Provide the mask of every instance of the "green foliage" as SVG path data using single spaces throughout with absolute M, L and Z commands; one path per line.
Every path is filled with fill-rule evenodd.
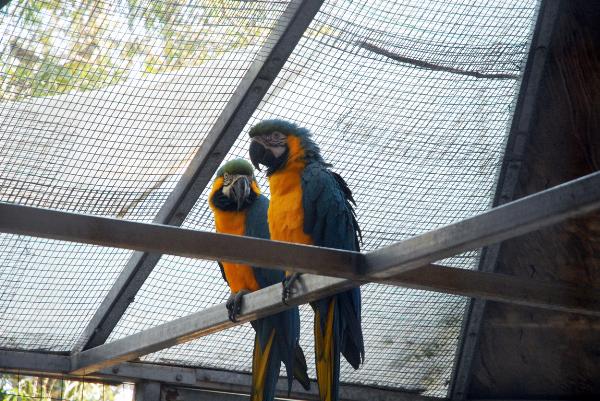
M 124 81 L 132 74 L 141 73 L 152 74 L 175 71 L 182 68 L 201 65 L 209 60 L 218 58 L 229 52 L 256 44 L 267 35 L 274 20 L 268 17 L 267 3 L 261 2 L 226 0 L 202 0 L 195 2 L 184 0 L 155 1 L 151 0 L 120 0 L 113 2 L 102 0 L 13 0 L 0 15 L 0 24 L 11 27 L 1 44 L 6 48 L 0 54 L 0 100 L 16 100 L 26 97 L 48 96 L 74 91 L 94 90 Z
M 57 378 L 22 376 L 10 374 L 4 374 L 0 376 L 0 401 L 114 401 L 117 396 L 124 401 L 132 401 L 133 393 L 131 385 L 111 385 L 99 383 L 65 380 Z

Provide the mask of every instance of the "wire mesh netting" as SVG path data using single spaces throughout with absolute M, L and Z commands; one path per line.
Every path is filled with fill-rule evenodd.
M 134 0 L 69 2 L 14 0 L 0 12 L 0 201 L 143 221 L 152 221 L 258 53 L 269 33 L 286 8 L 286 2 L 264 1 L 249 2 L 205 0 L 195 2 Z M 71 348 L 125 264 L 130 252 L 8 235 L 0 235 L 0 347 L 67 350 Z
M 357 210 L 364 236 L 364 250 L 372 250 L 489 209 L 520 79 L 528 49 L 538 1 L 508 1 L 446 2 L 421 0 L 417 1 L 326 1 L 226 159 L 247 156 L 249 126 L 265 118 L 277 117 L 292 120 L 312 130 L 326 160 L 347 180 L 358 202 Z M 365 365 L 358 371 L 343 363 L 342 381 L 396 387 L 443 397 L 448 387 L 466 299 L 458 297 L 381 285 L 363 285 L 363 324 L 367 353 Z M 223 301 L 229 293 L 215 263 L 172 257 L 163 257 L 109 339 L 113 340 Z M 251 366 L 252 330 L 246 325 L 143 357 L 147 361 L 249 371 Z M 193 228 L 214 230 L 205 191 L 183 226 Z M 312 311 L 305 306 L 302 310 L 302 344 L 308 355 L 312 355 Z M 442 262 L 460 268 L 474 268 L 478 262 L 478 252 L 470 252 Z M 265 177 L 259 174 L 262 189 L 268 194 Z

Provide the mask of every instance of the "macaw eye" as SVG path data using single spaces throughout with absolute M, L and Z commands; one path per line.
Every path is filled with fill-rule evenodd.
M 233 178 L 232 175 L 229 174 L 225 172 L 223 176 L 223 185 L 226 186 L 230 185 L 232 181 Z
M 278 131 L 273 131 L 266 136 L 266 141 L 269 145 L 276 146 L 281 146 L 285 145 L 286 141 L 286 135 Z

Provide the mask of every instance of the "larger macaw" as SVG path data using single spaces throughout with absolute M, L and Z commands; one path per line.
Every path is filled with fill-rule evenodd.
M 324 161 L 308 130 L 283 120 L 265 120 L 252 127 L 249 133 L 252 140 L 250 147 L 250 158 L 255 167 L 259 169 L 261 164 L 267 167 L 271 193 L 271 200 L 268 212 L 269 227 L 272 239 L 348 250 L 358 251 L 360 231 L 352 205 L 354 201 L 350 190 L 342 177 L 330 170 L 331 166 Z M 356 370 L 364 360 L 364 347 L 361 323 L 361 290 L 357 287 L 345 292 L 311 303 L 315 313 L 314 324 L 316 368 L 320 397 L 324 401 L 337 401 L 339 397 L 340 352 Z M 298 274 L 291 274 L 284 282 L 283 297 L 285 301 Z
M 270 401 L 274 399 L 277 380 L 280 372 L 281 362 L 286 365 L 289 393 L 294 376 L 306 390 L 310 388 L 305 357 L 299 343 L 300 318 L 298 308 L 294 307 L 283 312 L 253 321 L 252 325 L 256 332 L 254 347 L 252 369 L 252 391 L 251 400 L 256 401 Z M 267 221 L 268 199 L 261 194 L 250 163 L 240 158 L 225 163 L 218 171 L 209 198 L 209 205 L 214 213 L 216 232 L 269 239 L 269 230 Z M 228 262 L 219 262 L 223 277 L 230 287 L 231 295 L 226 304 L 231 321 L 236 321 L 236 316 L 240 311 L 244 294 L 275 284 L 281 283 L 286 274 L 281 271 Z

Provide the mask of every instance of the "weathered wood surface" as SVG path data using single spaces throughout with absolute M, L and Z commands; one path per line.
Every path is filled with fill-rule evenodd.
M 600 399 L 600 319 L 586 316 L 489 303 L 484 319 L 479 345 L 474 360 L 469 398 L 509 398 L 518 399 L 539 398 Z M 565 2 L 553 43 L 547 74 L 543 79 L 536 120 L 517 187 L 516 199 L 600 169 L 600 2 L 580 0 Z M 551 282 L 600 288 L 600 214 L 596 213 L 507 241 L 502 246 L 496 271 Z

